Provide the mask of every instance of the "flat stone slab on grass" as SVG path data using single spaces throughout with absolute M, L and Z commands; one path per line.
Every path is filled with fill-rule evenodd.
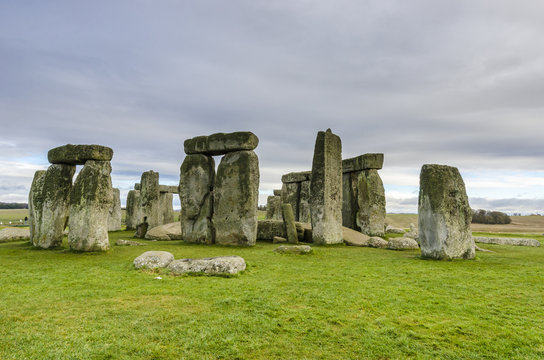
M 390 238 L 387 245 L 387 248 L 393 250 L 412 250 L 419 249 L 418 243 L 413 239 L 404 237 L 399 237 L 395 238 Z
M 180 221 L 167 224 L 157 226 L 147 231 L 146 236 L 145 234 L 145 239 L 152 240 L 166 240 L 164 241 L 173 240 L 178 240 L 182 239 L 182 233 Z
M 69 144 L 57 147 L 48 151 L 48 161 L 53 164 L 63 164 L 84 165 L 86 161 L 90 160 L 105 161 L 111 161 L 113 154 L 113 150 L 109 147 L 98 145 L 75 145 Z
M 172 261 L 168 267 L 171 272 L 175 274 L 200 273 L 210 275 L 232 275 L 237 273 L 246 269 L 246 264 L 244 259 L 238 256 L 220 256 L 220 257 L 193 259 L 181 259 Z
M 537 247 L 541 246 L 540 242 L 535 239 L 522 238 L 494 237 L 474 237 L 474 241 L 479 243 L 496 244 L 502 245 L 523 246 Z
M 356 246 L 365 247 L 369 246 L 369 241 L 370 237 L 369 236 L 362 233 L 346 227 L 342 227 L 343 233 L 343 240 L 346 245 L 352 246 Z
M 234 132 L 232 133 L 216 133 L 209 136 L 200 136 L 185 140 L 184 145 L 184 150 L 186 154 L 203 154 L 211 156 L 222 155 L 230 152 L 239 151 L 248 151 L 253 150 L 257 147 L 259 140 L 257 136 L 251 132 Z
M 31 239 L 30 238 L 30 232 L 28 228 L 27 228 L 8 227 L 1 230 L 0 231 L 0 243 L 7 242 L 27 240 Z
M 130 240 L 119 239 L 121 240 L 117 240 L 115 244 L 117 246 L 143 246 L 148 245 L 134 241 Z
M 150 269 L 159 268 L 164 268 L 168 266 L 174 260 L 174 256 L 170 253 L 165 251 L 147 251 L 141 255 L 136 258 L 133 263 L 136 269 L 146 268 Z
M 282 245 L 274 250 L 275 252 L 282 253 L 289 253 L 293 254 L 302 255 L 309 254 L 313 252 L 313 250 L 310 246 L 306 245 L 302 245 L 290 246 Z
M 369 247 L 378 248 L 387 248 L 388 242 L 385 240 L 383 238 L 374 236 L 375 237 L 370 237 L 368 240 L 368 245 Z

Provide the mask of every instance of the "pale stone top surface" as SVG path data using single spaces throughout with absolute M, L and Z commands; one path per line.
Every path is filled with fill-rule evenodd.
M 312 175 L 311 171 L 305 171 L 303 172 L 293 172 L 286 174 L 285 173 L 282 177 L 282 182 L 285 183 L 301 182 L 306 181 L 310 181 L 311 179 L 311 175 Z
M 48 161 L 53 164 L 63 164 L 84 165 L 86 161 L 90 160 L 103 161 L 111 161 L 113 154 L 113 150 L 109 147 L 98 145 L 76 145 L 69 144 L 61 146 L 49 150 L 48 155 Z
M 218 133 L 207 136 L 200 136 L 185 140 L 184 145 L 184 150 L 186 154 L 203 154 L 211 156 L 220 155 L 236 151 L 246 151 L 253 150 L 257 147 L 259 140 L 257 136 L 251 132 L 235 132 L 231 133 Z
M 159 191 L 162 193 L 169 193 L 178 194 L 179 192 L 179 186 L 161 185 L 159 185 Z
M 383 165 L 384 157 L 384 153 L 368 153 L 355 157 L 342 160 L 342 170 L 344 173 L 349 172 L 360 171 L 372 169 L 382 169 Z

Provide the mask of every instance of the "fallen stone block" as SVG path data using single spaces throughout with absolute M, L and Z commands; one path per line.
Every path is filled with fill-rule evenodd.
M 282 245 L 274 250 L 275 252 L 282 253 L 288 253 L 300 255 L 304 255 L 309 254 L 313 252 L 313 250 L 310 246 L 306 245 L 300 245 L 290 246 Z
M 1 230 L 0 231 L 0 243 L 18 241 L 29 240 L 30 238 L 30 232 L 28 228 L 22 228 L 8 227 Z
M 167 268 L 173 273 L 176 274 L 199 273 L 210 275 L 231 275 L 236 274 L 246 269 L 246 264 L 244 259 L 238 256 L 223 256 L 219 257 L 196 259 L 181 259 L 172 261 Z
M 121 240 L 117 240 L 115 244 L 117 246 L 143 246 L 148 245 L 134 241 L 130 240 L 119 239 Z
M 150 269 L 159 268 L 164 268 L 168 266 L 174 259 L 173 254 L 165 251 L 147 251 L 141 255 L 136 258 L 133 263 L 136 269 L 146 268 Z
M 166 241 L 171 240 L 182 240 L 182 233 L 181 226 L 180 222 L 174 222 L 172 223 L 157 226 L 148 230 L 145 235 L 145 239 L 152 240 L 162 240 Z
M 504 245 L 519 246 L 540 247 L 541 243 L 535 239 L 524 238 L 492 237 L 474 237 L 474 241 L 480 243 L 495 244 Z
M 390 238 L 387 245 L 387 248 L 391 250 L 412 250 L 419 249 L 418 243 L 413 239 L 404 237 L 400 237 L 396 238 Z

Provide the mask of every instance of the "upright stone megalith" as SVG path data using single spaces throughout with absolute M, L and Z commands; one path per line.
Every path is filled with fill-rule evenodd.
M 112 188 L 112 205 L 109 212 L 108 225 L 108 231 L 117 231 L 121 230 L 121 225 L 122 215 L 120 197 L 120 190 L 117 188 Z
M 72 189 L 70 196 L 70 212 L 69 225 L 70 229 L 68 238 L 70 249 L 78 251 L 104 251 L 109 249 L 108 230 L 108 220 L 110 207 L 112 206 L 113 197 L 111 179 L 111 166 L 109 161 L 88 160 L 77 177 Z
M 126 207 L 126 217 L 125 221 L 127 230 L 135 230 L 138 224 L 138 220 L 140 217 L 139 213 L 140 211 L 139 203 L 140 201 L 140 191 L 135 189 L 129 191 L 127 196 Z M 138 186 L 139 188 L 139 183 Z
M 247 246 L 255 245 L 257 233 L 257 218 L 259 174 L 258 156 L 252 151 L 238 151 L 226 154 L 222 159 L 218 167 L 214 192 L 214 206 L 213 221 L 215 228 L 216 236 L 215 240 L 217 244 Z
M 342 147 L 340 138 L 329 129 L 325 132 L 318 132 L 316 140 L 312 168 L 310 191 L 310 202 L 313 242 L 317 244 L 331 244 L 342 243 L 342 164 L 341 151 Z
M 474 258 L 475 252 L 475 246 L 470 227 L 472 214 L 463 180 L 457 168 L 443 165 L 426 164 L 422 167 L 420 175 L 420 185 L 418 211 L 419 235 L 422 256 L 434 259 L 453 259 L 457 258 L 470 259 Z
M 370 236 L 378 236 L 383 237 L 385 232 L 384 229 L 385 225 L 386 203 L 385 193 L 383 183 L 376 169 L 370 169 L 362 172 L 359 177 L 358 201 L 357 224 L 361 232 Z
M 37 173 L 32 186 L 30 198 L 30 223 L 31 241 L 34 246 L 44 248 L 52 248 L 62 245 L 63 232 L 67 224 L 69 213 L 69 205 L 70 193 L 72 186 L 72 180 L 75 170 L 75 165 L 61 164 L 53 164 L 43 173 Z
M 212 221 L 213 205 L 212 191 L 214 186 L 215 178 L 215 162 L 212 157 L 201 154 L 192 154 L 185 157 L 180 169 L 180 177 L 179 194 L 181 206 L 181 212 L 180 216 L 181 220 L 182 237 L 185 242 L 210 244 L 214 243 L 215 234 Z
M 266 219 L 282 220 L 281 203 L 281 197 L 279 196 L 268 196 L 267 201 L 267 206 Z
M 163 213 L 160 204 L 159 173 L 151 170 L 142 173 L 140 187 L 140 211 L 138 223 L 148 222 L 149 229 L 161 225 L 162 225 L 162 215 Z

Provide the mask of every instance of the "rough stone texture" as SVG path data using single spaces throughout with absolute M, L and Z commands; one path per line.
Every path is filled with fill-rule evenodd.
M 405 230 L 401 228 L 396 228 L 392 226 L 388 225 L 387 224 L 385 231 L 386 233 L 403 234 L 405 233 Z
M 343 240 L 346 245 L 353 246 L 365 246 L 363 247 L 369 246 L 369 241 L 370 237 L 364 234 L 349 228 L 345 227 L 342 228 L 343 232 Z
M 275 252 L 282 253 L 288 253 L 300 255 L 304 255 L 309 254 L 313 252 L 313 250 L 310 246 L 306 245 L 300 245 L 290 246 L 282 245 L 274 250 Z
M 229 275 L 236 274 L 246 269 L 246 264 L 243 258 L 236 256 L 222 256 L 218 257 L 197 259 L 181 259 L 172 261 L 167 268 L 174 274 L 197 273 L 201 273 L 209 275 Z
M 387 245 L 387 248 L 393 250 L 410 250 L 419 249 L 418 243 L 413 239 L 404 237 L 399 237 L 395 238 L 390 238 Z
M 342 242 L 342 176 L 341 141 L 339 137 L 333 134 L 329 128 L 326 132 L 318 132 L 316 140 L 312 168 L 311 191 L 310 201 L 313 242 L 317 244 L 333 244 Z
M 370 153 L 343 160 L 342 163 L 343 173 L 351 172 L 355 172 L 373 169 L 380 170 L 383 166 L 384 157 L 383 153 Z
M 295 220 L 306 223 L 311 223 L 310 199 L 310 193 L 311 181 L 304 181 L 300 183 L 300 189 L 298 207 L 298 218 L 295 213 Z
M 382 181 L 377 171 L 373 169 L 362 172 L 359 178 L 358 196 L 357 200 L 358 204 L 357 221 L 357 225 L 362 233 L 372 236 L 384 236 L 384 232 L 386 211 L 386 206 L 385 193 Z
M 212 157 L 199 154 L 186 156 L 180 168 L 180 190 L 179 194 L 181 205 L 181 211 L 180 216 L 183 241 L 190 243 L 203 243 L 210 244 L 214 243 L 215 233 L 214 227 L 212 221 L 213 203 L 212 192 L 215 180 L 215 163 Z
M 474 241 L 479 243 L 496 244 L 504 245 L 521 246 L 539 247 L 541 245 L 539 241 L 535 239 L 523 238 L 491 237 L 474 237 Z
M 140 185 L 140 210 L 138 224 L 143 223 L 145 220 L 149 225 L 149 229 L 163 224 L 163 209 L 160 202 L 159 179 L 159 173 L 151 170 L 142 173 Z
M 293 183 L 297 182 L 310 181 L 311 179 L 311 171 L 305 171 L 303 172 L 293 172 L 286 174 L 283 175 L 281 179 L 283 184 L 284 183 Z
M 250 132 L 235 132 L 231 133 L 218 133 L 207 136 L 200 136 L 185 140 L 184 145 L 184 150 L 186 154 L 201 154 L 213 156 L 226 154 L 231 152 L 244 151 L 251 151 L 257 147 L 259 140 L 257 136 Z
M 357 224 L 357 216 L 359 207 L 358 204 L 359 186 L 360 182 L 361 172 L 349 172 L 347 173 L 343 173 L 342 178 L 342 189 L 343 193 L 342 200 L 342 226 L 359 231 L 360 231 L 360 227 Z
M 473 259 L 475 254 L 474 243 L 470 227 L 472 216 L 472 211 L 469 204 L 463 180 L 457 168 L 443 165 L 431 165 L 427 164 L 422 167 L 420 175 L 420 186 L 418 206 L 419 240 L 423 257 L 435 259 L 452 259 L 456 258 Z
M 99 145 L 76 145 L 69 144 L 49 150 L 48 155 L 48 161 L 53 164 L 61 164 L 84 165 L 86 161 L 90 160 L 103 161 L 111 161 L 113 155 L 113 151 L 111 148 Z
M 140 243 L 135 241 L 129 240 L 119 239 L 121 240 L 117 240 L 115 244 L 117 246 L 146 246 L 147 244 Z
M 109 211 L 108 224 L 108 231 L 117 231 L 121 230 L 121 222 L 122 214 L 121 209 L 120 194 L 120 190 L 117 188 L 112 188 L 112 205 Z
M 138 224 L 138 220 L 140 217 L 140 209 L 139 205 L 140 199 L 140 190 L 130 190 L 127 195 L 126 208 L 126 217 L 125 221 L 126 225 L 126 230 L 135 230 Z
M 75 172 L 75 165 L 59 164 L 53 164 L 44 172 L 36 172 L 31 188 L 29 196 L 30 230 L 30 238 L 33 245 L 37 247 L 46 248 L 52 248 L 62 245 L 63 233 L 68 220 L 69 210 L 70 193 L 72 188 L 72 179 Z
M 101 251 L 108 250 L 110 246 L 108 238 L 108 224 L 109 210 L 112 204 L 113 197 L 111 179 L 110 175 L 111 171 L 111 166 L 109 161 L 99 161 L 89 160 L 85 164 L 76 179 L 70 194 L 69 226 L 70 230 L 68 236 L 69 245 L 72 250 L 81 251 Z
M 172 223 L 160 225 L 156 227 L 152 228 L 147 231 L 145 235 L 145 239 L 152 240 L 182 240 L 182 231 L 179 222 L 172 222 Z
M 259 220 L 257 230 L 257 239 L 263 241 L 272 241 L 275 236 L 283 237 L 287 237 L 283 223 L 283 220 L 272 220 L 269 219 L 265 220 Z
M 284 225 L 286 231 L 288 242 L 292 244 L 297 244 L 298 242 L 297 229 L 296 229 L 294 216 L 292 208 L 290 204 L 282 204 L 282 213 Z
M 136 231 L 134 235 L 134 237 L 144 239 L 149 227 L 149 224 L 145 221 L 136 226 Z
M 136 269 L 146 268 L 150 269 L 159 268 L 164 268 L 168 266 L 174 260 L 174 256 L 170 253 L 165 251 L 147 251 L 141 255 L 136 258 L 133 263 Z
M 273 190 L 273 195 L 276 196 L 281 196 L 282 192 L 282 191 L 283 190 L 279 189 L 280 190 L 277 189 Z
M 380 237 L 370 237 L 368 241 L 368 245 L 369 247 L 378 248 L 386 248 L 388 244 L 388 242 L 382 238 Z
M 407 233 L 406 231 L 403 236 L 406 237 L 414 239 L 417 243 L 419 237 L 418 232 L 414 224 L 412 223 L 410 223 L 410 229 Z
M 16 241 L 29 240 L 30 238 L 30 233 L 29 229 L 24 228 L 8 227 L 7 228 L 1 229 L 0 232 L 0 243 Z
M 291 204 L 295 218 L 298 222 L 299 205 L 300 193 L 300 183 L 296 182 L 291 183 L 285 183 L 282 185 L 282 189 L 281 202 Z
M 279 196 L 269 196 L 267 199 L 267 208 L 266 219 L 268 219 L 277 220 L 282 219 L 281 206 L 281 197 Z
M 134 190 L 138 190 L 139 191 L 141 187 L 141 184 L 139 183 L 135 183 L 134 186 Z
M 161 193 L 165 193 L 178 194 L 179 192 L 179 186 L 161 185 L 159 185 L 159 192 Z
M 163 193 L 161 192 L 159 196 L 159 201 L 160 205 L 159 205 L 162 210 L 161 221 L 162 224 L 167 224 L 171 223 L 175 221 L 175 215 L 173 207 L 173 193 Z
M 250 246 L 255 245 L 257 234 L 257 218 L 259 174 L 258 156 L 252 151 L 230 152 L 223 157 L 218 167 L 214 192 L 214 211 L 212 221 L 215 227 L 216 235 L 215 240 L 217 244 L 230 245 Z
M 281 243 L 286 243 L 289 241 L 284 237 L 274 236 L 273 238 L 273 242 L 274 244 Z

